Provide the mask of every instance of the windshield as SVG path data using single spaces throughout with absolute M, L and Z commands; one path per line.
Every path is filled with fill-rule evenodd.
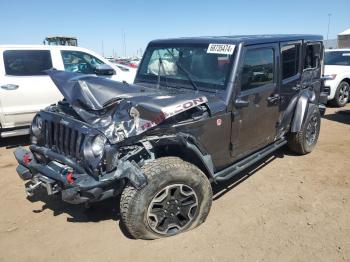
M 330 52 L 325 52 L 325 65 L 337 65 L 350 66 L 350 51 L 328 51 Z
M 146 51 L 137 76 L 134 82 L 148 82 L 170 87 L 182 87 L 196 89 L 224 90 L 226 87 L 226 82 L 228 78 L 230 68 L 232 61 L 232 56 L 234 49 L 234 45 L 225 45 L 217 44 L 213 48 L 213 44 L 197 45 L 167 45 L 158 46 L 150 46 Z

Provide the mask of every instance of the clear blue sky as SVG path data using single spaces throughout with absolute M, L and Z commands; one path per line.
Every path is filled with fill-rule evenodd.
M 78 37 L 79 45 L 101 53 L 103 40 L 105 55 L 111 55 L 114 49 L 117 54 L 123 55 L 122 32 L 125 31 L 127 51 L 128 55 L 135 54 L 138 49 L 144 49 L 148 41 L 159 38 L 187 36 L 280 33 L 307 33 L 320 34 L 326 37 L 328 20 L 328 13 L 332 13 L 329 38 L 335 38 L 338 33 L 350 27 L 350 0 L 335 0 L 331 1 L 317 0 L 295 0 L 291 1 L 275 0 L 270 1 L 246 0 L 195 1 L 185 0 L 168 1 L 164 0 L 125 0 L 121 1 L 103 0 L 96 1 L 84 0 L 61 0 L 57 1 L 43 0 L 0 0 L 0 44 L 41 44 L 46 35 L 70 35 Z

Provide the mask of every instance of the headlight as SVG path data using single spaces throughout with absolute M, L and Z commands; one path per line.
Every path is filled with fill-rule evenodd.
M 39 115 L 36 119 L 36 123 L 38 128 L 41 130 L 42 129 L 42 125 L 43 121 L 41 117 Z
M 103 136 L 99 135 L 93 139 L 91 146 L 92 151 L 95 156 L 101 155 L 103 153 L 105 145 L 105 138 Z

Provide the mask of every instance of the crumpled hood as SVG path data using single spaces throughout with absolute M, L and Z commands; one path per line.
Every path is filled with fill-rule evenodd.
M 104 108 L 119 99 L 141 96 L 148 96 L 156 93 L 151 89 L 147 90 L 143 87 L 115 81 L 106 78 L 98 77 L 91 75 L 54 70 L 48 70 L 46 71 L 69 104 L 82 107 L 93 110 L 100 110 Z
M 104 132 L 109 140 L 113 142 L 118 142 L 128 137 L 138 135 L 153 127 L 158 125 L 166 119 L 175 115 L 208 102 L 207 96 L 197 92 L 188 92 L 173 90 L 165 90 L 150 88 L 118 82 L 104 78 L 91 75 L 87 75 L 54 70 L 48 70 L 47 73 L 60 91 L 66 100 L 84 121 L 99 129 Z

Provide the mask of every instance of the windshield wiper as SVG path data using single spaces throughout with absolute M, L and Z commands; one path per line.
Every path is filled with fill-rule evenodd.
M 167 52 L 171 55 L 172 59 L 178 68 L 185 73 L 189 81 L 196 91 L 198 91 L 199 90 L 197 85 L 195 83 L 192 77 L 192 74 L 189 72 L 184 68 L 182 66 L 176 59 L 176 58 L 171 51 L 167 48 L 166 47 Z

